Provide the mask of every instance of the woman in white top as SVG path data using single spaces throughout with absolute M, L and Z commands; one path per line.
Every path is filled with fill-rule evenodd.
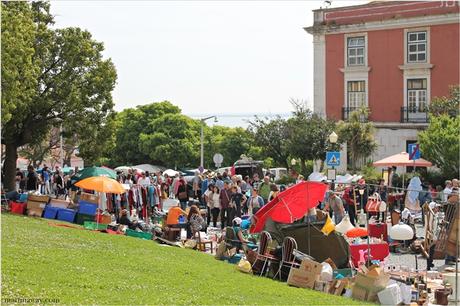
M 211 183 L 208 187 L 208 189 L 204 192 L 203 197 L 205 204 L 206 202 L 207 208 L 207 225 L 208 227 L 211 221 L 212 199 L 211 199 L 213 192 L 214 187 Z
M 209 202 L 208 200 L 208 205 L 211 209 L 212 218 L 214 227 L 217 227 L 217 221 L 220 211 L 221 206 L 220 201 L 220 191 L 218 187 L 214 185 L 212 188 L 213 188 L 213 192 L 208 196 Z

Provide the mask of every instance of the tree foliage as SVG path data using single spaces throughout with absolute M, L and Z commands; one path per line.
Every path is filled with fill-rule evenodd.
M 261 147 L 264 156 L 272 159 L 273 164 L 283 165 L 284 167 L 289 168 L 288 157 L 289 159 L 288 140 L 288 126 L 286 121 L 280 117 L 278 117 L 272 120 L 268 120 L 267 118 L 263 119 L 256 117 L 254 121 L 251 121 L 248 129 L 252 134 L 254 138 L 255 144 Z
M 134 108 L 129 108 L 122 111 L 116 115 L 115 124 L 116 133 L 115 134 L 115 145 L 111 155 L 112 163 L 116 165 L 132 165 L 144 163 L 161 163 L 161 159 L 157 160 L 152 159 L 150 154 L 141 148 L 140 141 L 140 134 L 152 134 L 154 131 L 150 123 L 164 115 L 169 114 L 180 114 L 180 109 L 167 101 L 162 102 L 156 102 Z
M 367 158 L 376 150 L 377 146 L 373 136 L 374 128 L 372 123 L 363 121 L 363 119 L 368 117 L 369 113 L 368 108 L 363 107 L 351 113 L 348 121 L 342 122 L 339 125 L 339 142 L 343 142 L 347 144 L 347 149 L 350 155 L 353 169 L 356 169 L 358 160 Z
M 450 86 L 449 96 L 445 97 L 434 97 L 429 105 L 429 111 L 431 116 L 438 116 L 444 114 L 454 117 L 459 115 L 460 103 L 460 85 Z
M 292 117 L 287 120 L 288 135 L 287 144 L 291 157 L 300 159 L 301 163 L 301 171 L 303 175 L 308 175 L 306 167 L 306 161 L 313 160 L 320 160 L 324 162 L 327 150 L 336 149 L 337 145 L 335 147 L 329 142 L 328 137 L 335 128 L 335 122 L 321 118 L 320 116 L 311 112 L 306 106 L 305 102 L 291 101 L 295 109 Z
M 446 178 L 457 178 L 459 175 L 459 162 L 460 150 L 459 146 L 460 140 L 460 116 L 451 117 L 444 113 L 443 115 L 430 117 L 430 122 L 427 129 L 418 135 L 418 141 L 424 157 L 434 163 L 441 171 Z
M 49 11 L 49 3 L 41 2 L 2 2 L 2 24 L 8 25 L 6 29 L 2 28 L 2 43 L 6 39 L 8 44 L 1 49 L 10 56 L 2 59 L 2 109 L 6 109 L 5 120 L 2 124 L 2 142 L 6 147 L 5 166 L 5 187 L 11 190 L 14 186 L 14 179 L 17 148 L 44 138 L 52 127 L 63 125 L 64 129 L 70 133 L 79 133 L 80 139 L 91 137 L 91 133 L 85 133 L 90 129 L 104 125 L 111 115 L 113 105 L 111 93 L 116 82 L 116 70 L 110 59 L 106 60 L 102 58 L 103 44 L 94 40 L 89 32 L 76 28 L 52 29 L 53 17 Z M 11 66 L 24 62 L 27 78 L 18 90 L 17 76 Z M 21 16 L 20 22 L 27 26 L 9 27 L 10 22 L 17 24 L 16 14 Z M 5 79 L 3 71 L 7 71 Z
M 150 159 L 156 161 L 161 161 L 162 164 L 178 167 L 192 167 L 197 166 L 199 158 L 199 150 L 197 150 L 199 141 L 199 122 L 181 114 L 173 114 L 169 113 L 161 116 L 149 122 L 149 127 L 150 133 L 141 133 L 139 136 L 141 150 L 149 155 Z

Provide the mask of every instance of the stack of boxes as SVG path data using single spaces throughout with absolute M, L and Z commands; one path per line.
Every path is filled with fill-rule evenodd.
M 31 216 L 41 217 L 50 198 L 46 195 L 39 195 L 29 194 L 27 200 L 27 213 L 30 217 Z
M 85 193 L 83 193 L 80 195 L 78 212 L 76 216 L 76 223 L 82 225 L 87 221 L 95 221 L 97 209 L 98 207 L 98 197 L 94 195 Z

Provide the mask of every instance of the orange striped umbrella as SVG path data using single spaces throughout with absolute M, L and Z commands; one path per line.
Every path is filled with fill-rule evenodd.
M 87 178 L 75 183 L 76 186 L 84 189 L 93 190 L 98 192 L 109 193 L 120 194 L 125 192 L 124 187 L 120 183 L 113 179 L 108 177 L 102 176 L 98 176 L 92 177 Z

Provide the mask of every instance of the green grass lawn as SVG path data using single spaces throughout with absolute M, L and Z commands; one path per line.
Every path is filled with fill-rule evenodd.
M 58 299 L 63 304 L 216 304 L 313 305 L 351 305 L 363 303 L 346 298 L 329 295 L 311 290 L 290 287 L 283 283 L 242 273 L 236 270 L 234 265 L 219 261 L 206 254 L 191 250 L 162 246 L 154 242 L 123 236 L 117 236 L 77 229 L 53 227 L 47 224 L 51 220 L 6 214 L 2 214 L 2 299 L 9 298 L 27 298 Z

